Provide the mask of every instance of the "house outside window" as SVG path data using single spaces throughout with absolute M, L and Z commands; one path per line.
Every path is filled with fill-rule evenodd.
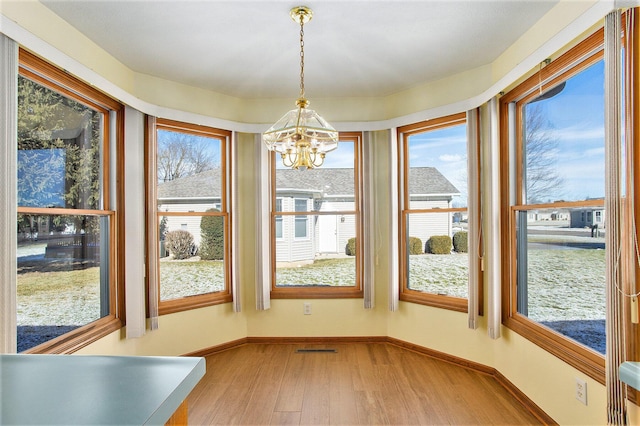
M 21 49 L 18 85 L 17 192 L 17 326 L 18 352 L 71 353 L 81 346 L 121 327 L 122 298 L 118 298 L 119 290 L 116 249 L 119 241 L 116 224 L 122 220 L 115 209 L 118 188 L 111 187 L 117 169 L 116 160 L 109 153 L 119 151 L 121 143 L 112 129 L 122 129 L 123 107 L 117 102 Z M 64 339 L 52 340 L 64 334 Z
M 272 256 L 272 285 L 271 298 L 315 297 L 319 298 L 338 297 L 361 297 L 361 258 L 357 240 L 361 233 L 361 165 L 361 135 L 357 133 L 341 134 L 338 148 L 327 155 L 325 162 L 321 167 L 302 171 L 284 168 L 275 156 L 272 157 L 272 210 L 271 214 Z
M 154 137 L 150 143 L 156 169 L 155 181 L 157 197 L 156 223 L 159 258 L 155 261 L 153 267 L 157 268 L 159 280 L 159 313 L 163 314 L 231 301 L 230 280 L 230 200 L 229 193 L 230 177 L 227 159 L 231 135 L 228 131 L 163 119 L 155 119 Z

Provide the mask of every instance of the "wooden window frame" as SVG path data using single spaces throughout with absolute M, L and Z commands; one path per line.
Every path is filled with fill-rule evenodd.
M 362 298 L 364 294 L 362 282 L 362 276 L 363 260 L 362 255 L 363 251 L 360 244 L 356 244 L 356 282 L 354 286 L 320 286 L 276 287 L 276 259 L 275 216 L 283 217 L 290 216 L 295 219 L 295 215 L 300 215 L 300 212 L 275 212 L 272 206 L 270 214 L 271 270 L 271 299 L 299 299 L 303 298 L 314 299 Z M 354 143 L 354 189 L 355 193 L 354 205 L 355 209 L 351 211 L 332 211 L 326 212 L 312 211 L 305 213 L 309 216 L 314 216 L 344 214 L 354 215 L 356 223 L 356 241 L 362 241 L 362 190 L 362 181 L 363 183 L 361 160 L 362 156 L 362 132 L 340 132 L 339 140 Z M 270 205 L 275 207 L 276 193 L 276 161 L 280 160 L 271 152 L 270 164 L 271 170 Z
M 164 130 L 217 139 L 221 141 L 221 205 L 220 212 L 162 212 L 157 210 L 157 199 L 150 200 L 155 214 L 155 222 L 148 227 L 147 232 L 153 233 L 156 245 L 159 240 L 159 222 L 161 216 L 196 216 L 200 217 L 211 216 L 225 217 L 224 240 L 224 291 L 195 295 L 163 301 L 160 298 L 161 279 L 159 258 L 153 261 L 158 279 L 158 315 L 163 315 L 220 304 L 232 302 L 233 298 L 231 286 L 232 279 L 231 256 L 231 219 L 232 215 L 230 209 L 232 205 L 231 182 L 231 165 L 228 158 L 232 135 L 230 131 L 162 118 L 156 118 L 152 120 L 153 136 L 147 135 L 148 156 L 157 157 L 157 130 Z M 157 168 L 153 173 L 154 179 L 147 184 L 157 188 Z M 157 190 L 147 191 L 148 194 L 157 194 Z
M 408 145 L 409 137 L 414 135 L 455 126 L 466 123 L 466 113 L 463 112 L 420 122 L 397 128 L 398 151 L 402 153 L 398 168 L 400 175 L 398 181 L 399 186 L 398 190 L 400 211 L 399 224 L 399 251 L 400 265 L 406 265 L 408 259 L 406 235 L 406 230 L 407 219 L 410 214 L 425 213 L 468 212 L 468 207 L 460 208 L 436 209 L 410 209 L 408 181 L 409 173 L 409 162 L 405 160 L 409 158 Z M 468 298 L 462 298 L 423 292 L 412 290 L 408 287 L 407 268 L 400 266 L 400 300 L 460 312 L 468 312 Z M 476 181 L 479 189 L 480 181 L 479 176 Z
M 516 294 L 516 212 L 547 208 L 564 208 L 604 206 L 603 200 L 567 202 L 557 202 L 538 204 L 528 204 L 523 200 L 522 187 L 523 164 L 521 160 L 523 155 L 522 126 L 522 108 L 529 101 L 548 89 L 576 75 L 603 58 L 604 31 L 600 29 L 591 35 L 511 90 L 500 99 L 500 145 L 501 167 L 501 214 L 504 219 L 501 224 L 501 240 L 502 252 L 506 254 L 502 266 L 502 321 L 504 325 L 600 383 L 605 384 L 605 361 L 603 355 L 545 327 L 517 312 Z M 516 135 L 515 154 L 516 182 L 509 182 L 509 169 L 512 156 L 509 150 L 509 104 L 516 102 Z M 510 204 L 511 185 L 515 185 L 515 196 L 514 205 Z
M 102 166 L 104 171 L 101 184 L 102 188 L 101 209 L 46 208 L 24 207 L 17 206 L 18 213 L 38 214 L 42 215 L 63 214 L 109 217 L 109 314 L 101 318 L 25 351 L 24 353 L 68 354 L 76 351 L 123 327 L 125 315 L 124 284 L 124 261 L 125 251 L 117 249 L 119 241 L 124 241 L 124 215 L 120 214 L 124 204 L 124 173 L 119 165 L 123 164 L 124 140 L 124 108 L 122 104 L 73 76 L 67 72 L 20 48 L 19 53 L 19 75 L 86 106 L 103 114 L 103 127 Z M 116 159 L 111 158 L 111 144 L 115 144 Z M 112 191 L 111 182 L 115 175 L 116 188 Z M 115 119 L 115 126 L 110 122 Z M 115 135 L 110 133 L 115 129 Z

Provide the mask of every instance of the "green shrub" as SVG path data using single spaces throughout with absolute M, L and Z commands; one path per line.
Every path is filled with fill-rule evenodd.
M 345 248 L 345 254 L 351 256 L 355 256 L 356 254 L 356 238 L 354 237 L 349 239 Z
M 425 252 L 433 254 L 450 254 L 452 249 L 452 242 L 451 238 L 447 235 L 441 235 L 439 236 L 434 236 L 430 237 L 425 246 Z
M 194 250 L 194 240 L 192 234 L 185 230 L 175 230 L 167 233 L 165 243 L 166 247 L 176 260 L 185 259 L 190 258 Z
M 416 237 L 409 237 L 409 254 L 412 255 L 421 254 L 423 253 L 422 246 L 422 242 L 420 238 Z
M 459 231 L 454 234 L 453 239 L 453 248 L 455 252 L 462 253 L 468 253 L 468 235 L 467 231 Z
M 198 251 L 202 260 L 223 260 L 224 256 L 224 218 L 220 216 L 203 216 L 201 220 L 201 243 Z M 206 212 L 220 212 L 216 209 L 210 209 Z

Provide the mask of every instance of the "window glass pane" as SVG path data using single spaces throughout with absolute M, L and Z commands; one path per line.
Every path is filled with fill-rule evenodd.
M 355 246 L 356 224 L 355 214 L 346 215 L 316 215 L 308 216 L 313 228 L 314 238 L 291 242 L 285 240 L 276 242 L 276 286 L 356 286 L 356 280 Z M 283 216 L 283 221 L 287 230 L 286 222 L 294 220 L 294 216 Z
M 26 350 L 72 330 L 109 315 L 109 216 L 38 215 L 18 214 L 17 249 L 17 323 L 18 353 Z
M 275 250 L 276 269 L 274 286 L 278 288 L 289 287 L 352 287 L 359 285 L 356 275 L 356 247 L 357 222 L 356 177 L 354 172 L 357 139 L 340 140 L 337 149 L 328 154 L 322 167 L 309 170 L 298 170 L 284 169 L 278 160 L 275 172 L 276 178 L 274 187 L 276 199 L 274 213 L 276 233 Z M 303 212 L 307 214 L 292 215 L 291 212 Z M 327 212 L 319 215 L 315 212 Z
M 409 192 L 409 209 L 415 209 L 467 207 L 467 150 L 466 123 L 436 130 L 410 135 L 408 139 L 408 156 L 409 172 L 407 185 Z
M 308 216 L 300 216 L 296 215 L 295 218 L 295 238 L 307 238 Z M 307 200 L 295 199 L 295 211 L 307 211 L 307 207 L 308 203 Z
M 18 205 L 22 207 L 50 207 L 88 209 L 102 209 L 102 160 L 103 114 L 21 76 L 18 80 L 18 137 L 17 141 Z
M 217 138 L 193 135 L 186 133 L 164 130 L 157 130 L 157 167 L 158 189 L 158 211 L 163 212 L 202 212 L 212 208 L 220 209 L 222 197 L 222 171 L 221 167 L 222 149 L 221 140 Z
M 419 213 L 407 215 L 407 244 L 406 251 L 409 255 L 407 260 L 408 276 L 407 285 L 408 289 L 423 292 L 464 298 L 468 298 L 468 277 L 469 273 L 467 212 L 457 212 L 455 213 Z
M 558 201 L 575 201 L 604 198 L 604 68 L 603 61 L 599 61 L 555 88 L 548 91 L 524 106 L 523 134 L 525 139 L 524 164 L 525 199 L 527 204 L 534 204 Z
M 521 211 L 517 213 L 517 275 L 518 279 L 517 294 L 517 312 L 601 353 L 605 353 L 605 314 L 606 310 L 605 291 L 606 269 L 604 228 L 593 223 L 590 227 L 583 224 L 583 213 L 598 213 L 604 220 L 604 207 L 595 206 L 587 208 L 563 209 L 542 209 L 534 211 Z
M 225 250 L 224 239 L 225 217 L 221 215 L 209 216 L 160 216 L 159 224 L 160 246 L 160 300 L 163 301 L 190 296 L 217 292 L 225 290 L 224 258 Z

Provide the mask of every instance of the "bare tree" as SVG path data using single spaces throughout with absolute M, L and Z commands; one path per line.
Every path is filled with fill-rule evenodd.
M 184 133 L 168 131 L 164 131 L 158 133 L 158 182 L 166 182 L 179 178 L 196 174 L 208 170 L 219 167 L 219 162 L 218 155 L 211 149 L 212 141 Z
M 539 203 L 553 199 L 557 200 L 562 197 L 564 180 L 557 171 L 556 163 L 557 161 L 556 154 L 559 142 L 553 133 L 552 125 L 546 118 L 541 105 L 537 104 L 529 104 L 525 111 L 525 165 L 526 199 L 527 203 Z

